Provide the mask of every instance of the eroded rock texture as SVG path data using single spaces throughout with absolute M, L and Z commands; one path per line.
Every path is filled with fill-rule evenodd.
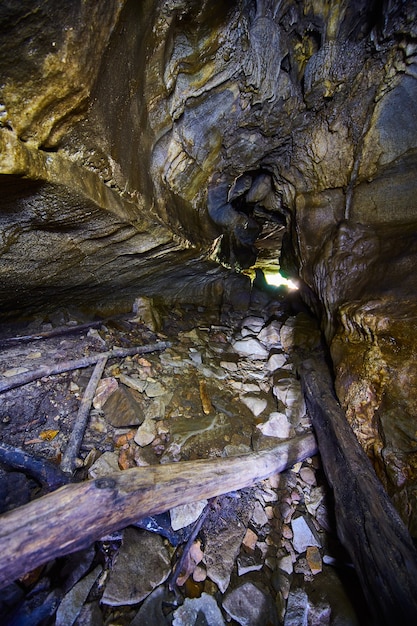
M 415 475 L 417 464 L 417 422 L 415 406 L 417 304 L 415 299 L 417 114 L 417 3 L 361 0 L 235 0 L 145 0 L 45 2 L 2 2 L 0 139 L 1 143 L 0 294 L 4 312 L 19 310 L 56 298 L 95 302 L 121 302 L 141 293 L 176 298 L 222 299 L 226 270 L 219 265 L 242 268 L 277 263 L 285 230 L 281 264 L 300 280 L 304 298 L 320 316 L 335 365 L 338 392 L 352 426 L 413 532 L 417 534 Z

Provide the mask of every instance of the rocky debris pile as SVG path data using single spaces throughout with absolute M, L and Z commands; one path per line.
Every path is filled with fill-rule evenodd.
M 359 624 L 357 617 L 344 586 L 347 578 L 356 584 L 354 575 L 336 539 L 328 491 L 318 457 L 312 457 L 252 487 L 189 505 L 179 506 L 166 513 L 139 520 L 136 525 L 103 538 L 93 547 L 58 560 L 2 590 L 1 609 L 10 624 L 30 613 L 33 624 L 82 625 L 92 624 L 151 625 L 238 624 L 244 625 Z M 147 327 L 138 319 L 109 321 L 78 336 L 35 341 L 2 352 L 0 365 L 6 377 L 38 360 L 89 353 L 125 343 L 169 339 L 172 345 L 164 352 L 109 361 L 95 394 L 88 427 L 77 462 L 79 479 L 97 478 L 127 468 L 196 459 L 238 455 L 271 448 L 278 442 L 309 431 L 311 424 L 290 355 L 293 321 L 279 301 L 271 301 L 261 315 L 256 309 L 243 315 L 223 312 L 221 318 L 192 306 L 170 312 L 159 332 L 148 315 Z M 76 370 L 4 393 L 1 414 L 2 440 L 58 462 L 65 446 L 77 406 L 88 380 L 85 370 Z M 5 472 L 4 501 L 11 509 L 33 496 L 34 483 L 18 472 Z M 17 502 L 11 496 L 18 475 L 26 487 Z M 29 400 L 31 408 L 19 413 Z M 311 341 L 311 330 L 306 333 L 306 342 Z

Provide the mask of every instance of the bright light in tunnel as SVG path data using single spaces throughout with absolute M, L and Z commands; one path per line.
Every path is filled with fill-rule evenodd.
M 291 290 L 295 290 L 299 288 L 291 279 L 287 279 L 278 272 L 264 272 L 265 279 L 268 284 L 276 287 L 281 286 L 285 286 Z

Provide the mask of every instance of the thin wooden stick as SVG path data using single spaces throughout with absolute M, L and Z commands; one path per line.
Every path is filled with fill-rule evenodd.
M 28 504 L 6 513 L 0 517 L 0 588 L 10 583 L 25 573 L 54 558 L 82 549 L 101 537 L 135 522 L 142 517 L 164 512 L 176 506 L 223 494 L 250 486 L 271 475 L 283 471 L 317 452 L 317 445 L 314 434 L 310 433 L 293 439 L 284 441 L 271 450 L 236 457 L 191 461 L 129 469 L 104 477 L 77 484 L 69 484 Z
M 182 572 L 185 562 L 193 544 L 209 512 L 213 502 L 216 499 L 213 499 L 207 503 L 199 517 L 196 521 L 189 537 L 184 547 L 180 557 L 175 565 L 173 570 L 168 579 L 168 585 L 170 590 L 173 591 L 177 586 L 177 581 Z
M 106 323 L 106 320 L 101 320 L 78 325 L 61 327 L 55 328 L 49 331 L 46 331 L 30 335 L 26 335 L 4 338 L 0 339 L 0 346 L 1 348 L 15 345 L 23 343 L 28 343 L 41 340 L 73 334 L 92 328 L 97 328 Z
M 9 378 L 3 378 L 0 382 L 0 393 L 19 387 L 44 377 L 91 366 L 103 357 L 112 358 L 122 358 L 138 354 L 144 354 L 164 350 L 169 347 L 171 343 L 162 341 L 147 345 L 128 348 L 114 348 L 109 351 L 92 355 L 69 361 L 63 361 L 50 366 L 41 366 L 35 370 L 18 374 Z
M 70 474 L 74 472 L 76 465 L 76 459 L 78 455 L 87 425 L 90 410 L 97 386 L 101 378 L 108 359 L 108 356 L 102 356 L 97 362 L 82 399 L 67 447 L 61 461 L 61 468 L 63 472 Z

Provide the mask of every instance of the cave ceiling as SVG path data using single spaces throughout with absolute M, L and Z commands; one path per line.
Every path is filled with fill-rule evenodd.
M 6 0 L 1 3 L 0 73 L 0 297 L 3 317 L 54 301 L 123 304 L 138 295 L 161 295 L 171 300 L 219 297 L 230 270 L 277 266 L 299 282 L 302 296 L 319 317 L 332 354 L 338 395 L 359 438 L 405 518 L 417 497 L 412 485 L 417 471 L 417 414 L 413 390 L 417 383 L 415 341 L 417 321 L 415 265 L 417 205 L 417 1 L 237 0 L 233 2 L 198 0 L 72 0 L 67 2 Z

